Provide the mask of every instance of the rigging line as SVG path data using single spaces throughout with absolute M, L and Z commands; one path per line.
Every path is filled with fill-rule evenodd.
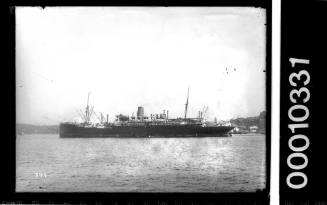
M 39 77 L 51 82 L 51 83 L 55 82 L 53 80 L 48 78 L 41 74 L 31 71 L 30 72 L 32 73 L 38 76 L 39 76 Z

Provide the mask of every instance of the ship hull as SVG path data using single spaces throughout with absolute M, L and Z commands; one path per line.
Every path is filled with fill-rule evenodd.
M 137 126 L 113 126 L 104 128 L 86 127 L 82 127 L 72 124 L 61 123 L 59 127 L 59 133 L 61 138 L 171 138 L 176 137 L 180 138 L 185 137 L 226 137 L 231 136 L 230 131 L 234 128 L 230 126 L 205 127 L 190 125 L 165 125 Z

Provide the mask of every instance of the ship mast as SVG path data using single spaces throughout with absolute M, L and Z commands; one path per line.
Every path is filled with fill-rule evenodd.
M 90 116 L 89 105 L 89 97 L 91 92 L 88 93 L 87 104 L 85 112 L 85 117 L 86 115 L 85 119 L 85 123 L 88 124 L 90 120 Z
M 188 107 L 189 91 L 189 87 L 188 86 L 187 100 L 185 106 L 184 118 L 186 121 Z

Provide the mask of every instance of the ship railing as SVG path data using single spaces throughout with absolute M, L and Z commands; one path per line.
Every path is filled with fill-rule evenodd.
M 170 121 L 161 122 L 163 121 L 153 121 L 149 122 L 124 122 L 114 123 L 110 125 L 113 126 L 154 126 L 158 125 L 173 126 L 189 126 L 191 125 L 198 126 L 203 124 L 199 122 L 186 122 L 172 121 L 168 122 Z

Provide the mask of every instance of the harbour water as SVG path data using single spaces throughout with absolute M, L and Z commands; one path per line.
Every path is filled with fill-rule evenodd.
M 18 135 L 16 139 L 16 192 L 23 192 L 160 192 L 252 192 L 266 188 L 266 153 L 265 136 L 260 134 L 244 135 L 235 135 L 225 138 L 146 138 L 142 139 L 130 138 L 126 139 L 104 138 L 85 138 L 63 139 L 56 135 L 46 135 Z

